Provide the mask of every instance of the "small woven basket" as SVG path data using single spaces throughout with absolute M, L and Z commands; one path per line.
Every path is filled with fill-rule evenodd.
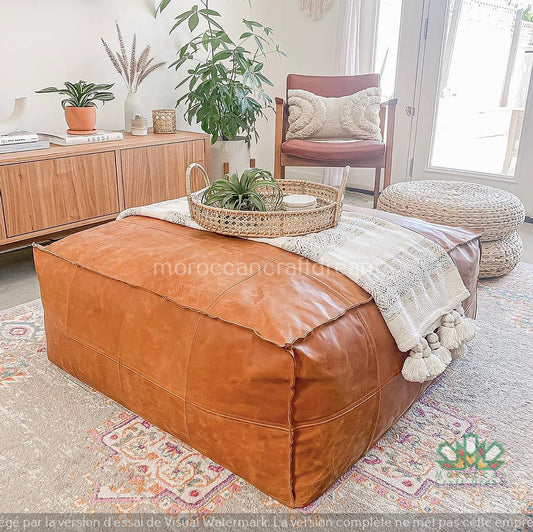
M 186 178 L 186 188 L 191 217 L 201 226 L 210 231 L 226 235 L 242 237 L 269 238 L 285 236 L 297 236 L 325 230 L 336 226 L 340 215 L 349 167 L 345 167 L 340 188 L 302 180 L 277 180 L 284 194 L 303 194 L 312 195 L 317 198 L 317 207 L 312 209 L 299 211 L 240 211 L 225 209 L 204 205 L 202 201 L 203 190 L 192 193 L 191 188 L 191 174 L 194 168 L 198 168 L 202 172 L 207 186 L 211 184 L 205 168 L 196 162 L 187 167 Z
M 162 134 L 165 133 L 176 133 L 176 109 L 157 109 L 152 111 L 153 123 L 153 127 L 154 133 Z

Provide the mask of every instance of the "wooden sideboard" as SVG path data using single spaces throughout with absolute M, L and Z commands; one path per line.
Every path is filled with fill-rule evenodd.
M 156 134 L 150 133 L 146 136 L 135 136 L 125 133 L 124 140 L 75 146 L 54 146 L 49 149 L 0 155 L 0 251 L 67 233 L 82 228 L 112 220 L 124 209 L 178 197 L 185 195 L 185 169 L 191 162 L 198 162 L 207 167 L 209 160 L 209 135 L 180 131 L 174 134 Z

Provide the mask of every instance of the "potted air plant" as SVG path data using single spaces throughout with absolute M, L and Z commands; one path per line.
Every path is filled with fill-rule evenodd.
M 103 38 L 101 39 L 106 52 L 115 69 L 121 76 L 125 83 L 128 90 L 128 95 L 124 104 L 125 130 L 131 133 L 131 119 L 138 114 L 142 114 L 142 105 L 139 97 L 137 93 L 139 87 L 146 78 L 157 69 L 165 64 L 165 62 L 154 63 L 154 58 L 149 58 L 151 47 L 147 45 L 137 58 L 137 42 L 136 34 L 134 34 L 131 52 L 129 58 L 122 34 L 118 22 L 116 22 L 116 28 L 120 51 L 113 52 L 110 47 Z
M 36 93 L 57 93 L 67 97 L 62 100 L 61 104 L 65 112 L 65 118 L 69 127 L 67 134 L 91 134 L 96 132 L 95 128 L 97 115 L 96 112 L 97 102 L 104 102 L 114 100 L 114 94 L 108 91 L 113 87 L 113 84 L 101 84 L 89 83 L 81 80 L 77 83 L 65 82 L 63 87 L 59 88 L 55 87 L 49 87 L 36 91 Z
M 279 209 L 283 200 L 283 192 L 276 180 L 268 170 L 252 168 L 242 172 L 240 178 L 237 173 L 228 174 L 222 179 L 217 179 L 212 185 L 205 189 L 202 195 L 202 202 L 206 205 L 225 209 L 247 211 L 263 211 Z

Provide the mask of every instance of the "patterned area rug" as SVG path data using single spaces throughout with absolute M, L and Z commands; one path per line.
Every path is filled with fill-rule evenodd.
M 47 359 L 41 304 L 37 301 L 0 312 L 0 512 L 163 512 L 171 514 L 190 513 L 203 516 L 216 512 L 287 512 L 286 508 L 186 445 L 53 366 Z M 479 291 L 478 334 L 467 355 L 452 366 L 375 446 L 323 496 L 309 506 L 295 511 L 304 516 L 328 512 L 502 512 L 529 513 L 533 510 L 531 430 L 533 366 L 533 265 L 521 263 L 513 273 L 501 279 L 482 282 Z M 465 461 L 479 457 L 481 467 L 464 467 Z

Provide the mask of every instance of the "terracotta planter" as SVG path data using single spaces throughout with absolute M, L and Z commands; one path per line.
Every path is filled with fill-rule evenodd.
M 93 133 L 95 129 L 97 112 L 95 107 L 75 107 L 69 106 L 65 108 L 65 117 L 69 128 L 68 133 L 75 134 Z

